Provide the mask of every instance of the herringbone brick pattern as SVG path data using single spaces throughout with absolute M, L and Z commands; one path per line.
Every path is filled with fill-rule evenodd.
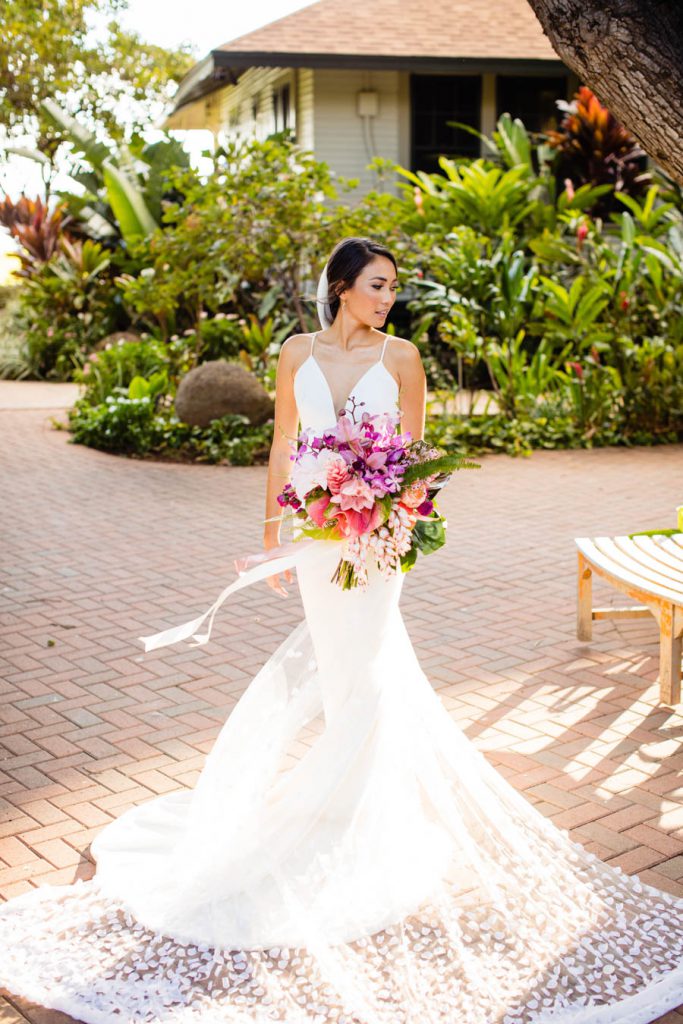
M 100 827 L 125 809 L 166 790 L 192 785 L 221 725 L 259 667 L 303 615 L 295 584 L 286 600 L 259 584 L 232 597 L 221 612 L 207 648 L 169 648 L 144 655 L 137 638 L 202 612 L 234 573 L 232 559 L 260 546 L 265 469 L 174 465 L 117 458 L 68 443 L 67 434 L 51 429 L 50 412 L 0 411 L 2 520 L 0 787 L 0 895 L 5 899 L 42 883 L 66 883 L 93 873 L 87 845 Z M 447 548 L 420 562 L 405 580 L 401 607 L 421 663 L 454 719 L 489 760 L 542 812 L 603 858 L 661 888 L 683 896 L 683 787 L 680 782 L 683 709 L 659 704 L 657 678 L 658 636 L 654 619 L 597 623 L 590 645 L 575 640 L 575 537 L 673 525 L 683 474 L 683 445 L 654 449 L 541 452 L 526 460 L 490 455 L 480 471 L 463 472 L 451 481 L 440 502 L 450 521 Z M 40 1024 L 67 1020 L 62 1015 L 0 1001 L 0 1024 L 27 1020 Z M 623 597 L 596 583 L 599 602 L 621 604 Z M 660 1019 L 682 1024 L 683 1008 Z

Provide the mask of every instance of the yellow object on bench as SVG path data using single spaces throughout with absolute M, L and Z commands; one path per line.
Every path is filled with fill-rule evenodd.
M 660 626 L 660 700 L 668 704 L 679 703 L 681 696 L 681 667 L 683 624 L 683 531 L 667 535 L 663 534 L 586 538 L 575 538 L 578 549 L 577 635 L 579 640 L 590 640 L 592 636 L 592 621 L 598 619 L 655 616 Z M 592 608 L 592 576 L 594 572 L 631 597 L 642 602 L 638 607 L 620 608 Z

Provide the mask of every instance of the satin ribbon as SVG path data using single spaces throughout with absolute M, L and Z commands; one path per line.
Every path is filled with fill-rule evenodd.
M 328 551 L 330 543 L 338 545 L 341 554 L 343 541 L 303 538 L 278 545 L 268 550 L 241 556 L 233 560 L 239 578 L 225 587 L 216 600 L 201 616 L 178 626 L 171 627 L 155 634 L 137 638 L 144 644 L 145 652 L 173 644 L 192 637 L 194 641 L 190 646 L 198 646 L 206 644 L 210 637 L 215 615 L 228 596 L 236 591 L 275 574 L 297 566 L 321 553 L 323 545 Z M 204 634 L 196 632 L 208 616 L 209 618 L 207 630 Z

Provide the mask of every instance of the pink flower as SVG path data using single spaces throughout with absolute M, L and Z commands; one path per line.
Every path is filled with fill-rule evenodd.
M 343 484 L 350 479 L 347 465 L 343 459 L 339 458 L 327 466 L 327 487 L 333 495 L 338 494 Z
M 416 482 L 406 487 L 401 494 L 400 500 L 406 506 L 411 509 L 416 508 L 426 500 L 427 494 L 426 486 L 420 482 Z
M 385 467 L 388 452 L 384 451 L 376 451 L 367 456 L 366 461 L 367 465 L 374 470 L 381 469 Z
M 322 527 L 326 525 L 324 513 L 331 500 L 329 495 L 324 495 L 319 498 L 314 500 L 307 504 L 306 508 L 310 517 L 317 526 Z
M 345 537 L 357 536 L 374 530 L 380 525 L 382 517 L 381 509 L 376 505 L 359 511 L 351 509 L 337 512 L 337 516 L 340 533 Z
M 353 510 L 357 512 L 374 506 L 374 494 L 372 489 L 362 478 L 351 478 L 340 485 L 339 492 L 332 497 L 331 501 L 338 503 L 343 511 Z
M 335 434 L 338 441 L 350 443 L 361 441 L 365 436 L 364 424 L 360 423 L 355 423 L 350 415 L 339 416 L 335 430 Z

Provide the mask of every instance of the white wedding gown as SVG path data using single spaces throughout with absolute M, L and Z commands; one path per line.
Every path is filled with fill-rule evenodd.
M 285 1024 L 647 1024 L 683 1002 L 683 901 L 603 863 L 542 816 L 492 767 L 450 717 L 420 668 L 398 607 L 404 575 L 384 579 L 371 568 L 369 588 L 344 591 L 329 580 L 339 556 L 339 544 L 316 540 L 296 564 L 305 616 L 256 675 L 225 723 L 194 790 L 163 795 L 125 813 L 101 831 L 91 847 L 98 866 L 94 879 L 61 887 L 45 886 L 8 902 L 0 913 L 0 983 L 9 991 L 93 1024 L 253 1024 L 258 1021 Z M 335 422 L 333 399 L 321 367 L 312 353 L 296 374 L 295 389 L 302 425 L 321 429 Z M 359 380 L 353 392 L 371 413 L 396 409 L 397 384 L 380 358 Z

